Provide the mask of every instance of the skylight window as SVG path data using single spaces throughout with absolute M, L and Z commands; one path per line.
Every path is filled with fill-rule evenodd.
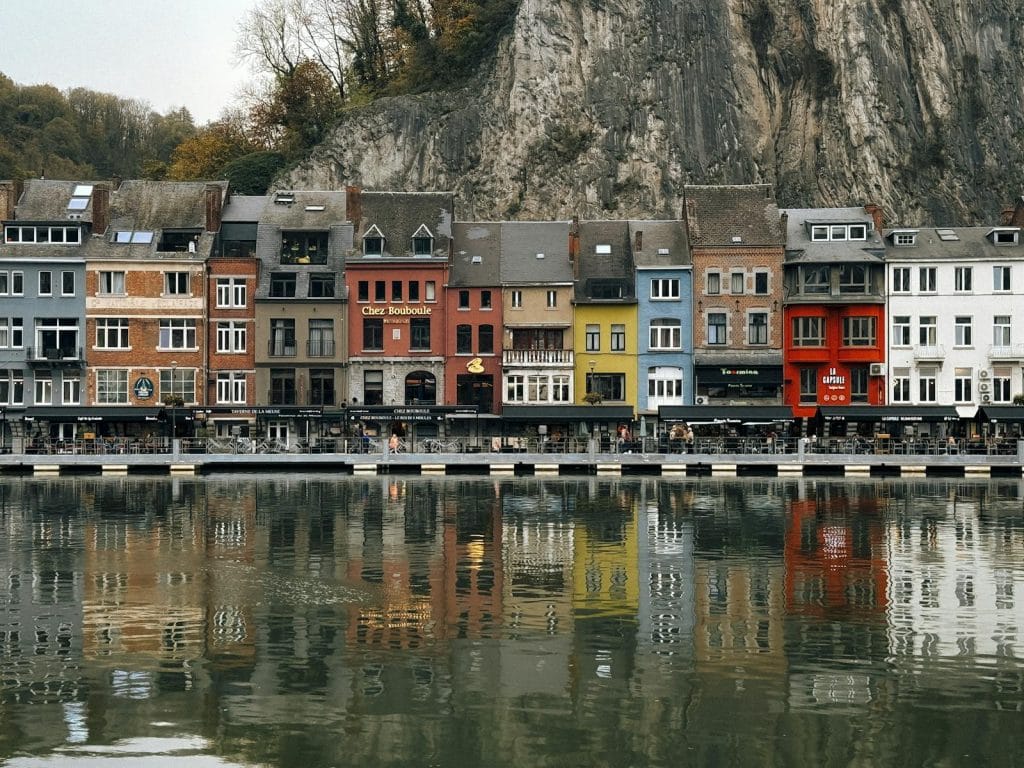
M 959 237 L 954 230 L 948 229 L 937 229 L 936 233 L 941 241 L 958 241 Z
M 310 212 L 320 212 L 326 209 L 326 205 L 305 205 L 305 211 Z
M 68 210 L 75 211 L 81 211 L 88 207 L 89 201 L 89 197 L 72 197 L 68 205 Z
M 81 184 L 76 185 L 72 193 L 72 197 L 90 197 L 93 191 L 93 185 Z
M 114 237 L 114 243 L 131 244 L 150 244 L 153 240 L 153 231 L 116 231 Z
M 610 255 L 612 251 L 611 250 L 611 245 L 607 244 L 597 244 L 595 250 L 595 254 L 600 255 Z

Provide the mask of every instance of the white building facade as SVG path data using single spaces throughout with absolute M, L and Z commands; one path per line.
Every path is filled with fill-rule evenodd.
M 889 405 L 955 405 L 962 416 L 971 417 L 980 405 L 1011 405 L 1015 396 L 1024 393 L 1024 282 L 1024 247 L 1020 227 L 972 227 L 951 229 L 896 229 L 886 232 L 888 342 L 887 383 Z

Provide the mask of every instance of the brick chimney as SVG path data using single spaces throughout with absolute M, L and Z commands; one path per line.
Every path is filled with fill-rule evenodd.
M 579 254 L 580 250 L 579 229 L 579 215 L 572 217 L 569 230 L 568 247 L 568 252 L 570 263 L 573 267 L 573 271 L 574 279 L 578 278 L 579 270 Z
M 1010 226 L 1024 227 L 1024 196 L 1022 196 L 1017 199 L 1016 204 L 1012 211 L 1011 217 L 1009 222 Z
M 13 220 L 16 197 L 15 183 L 12 181 L 0 181 L 0 220 L 6 221 Z
M 346 217 L 352 223 L 355 237 L 360 238 L 360 228 L 362 215 L 361 206 L 361 190 L 358 186 L 349 185 L 345 187 L 346 195 Z
M 634 251 L 642 251 L 643 233 L 640 229 L 635 232 L 634 245 Z
M 688 234 L 692 237 L 700 237 L 700 233 L 697 218 L 697 207 L 695 199 L 688 197 L 685 200 L 684 219 L 686 223 Z
M 110 215 L 110 192 L 109 187 L 105 184 L 98 184 L 94 186 L 92 197 L 92 233 L 95 235 L 104 235 L 109 225 Z
M 789 217 L 787 212 L 783 211 L 780 215 L 779 222 L 780 220 L 780 227 L 784 246 L 788 239 L 788 219 Z
M 205 228 L 207 232 L 216 233 L 221 229 L 222 216 L 223 194 L 221 186 L 217 184 L 207 184 L 205 188 Z
M 884 226 L 884 216 L 882 208 L 878 204 L 872 203 L 866 203 L 864 206 L 864 211 L 872 216 L 874 223 L 874 227 L 880 236 Z

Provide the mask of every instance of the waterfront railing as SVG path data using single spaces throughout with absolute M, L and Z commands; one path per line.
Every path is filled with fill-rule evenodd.
M 125 437 L 69 440 L 31 439 L 25 443 L 24 453 L 32 455 L 112 455 L 184 453 L 199 454 L 352 454 L 385 455 L 390 453 L 443 454 L 497 453 L 502 454 L 673 454 L 728 455 L 800 454 L 941 456 L 946 455 L 1018 455 L 1018 441 L 1014 438 L 961 439 L 907 439 L 851 437 L 810 438 L 778 437 L 696 437 L 693 441 L 671 440 L 661 436 L 647 436 L 623 441 L 604 436 L 562 438 L 542 436 L 508 437 L 399 439 L 395 446 L 389 438 L 361 436 L 340 436 L 286 441 L 273 438 L 233 437 L 184 438 L 172 442 L 170 438 L 131 438 Z

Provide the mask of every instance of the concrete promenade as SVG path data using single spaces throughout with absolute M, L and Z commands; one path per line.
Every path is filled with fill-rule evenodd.
M 962 477 L 1021 477 L 1024 464 L 1017 455 L 934 455 L 756 454 L 578 453 L 551 454 L 523 453 L 449 453 L 355 454 L 335 453 L 313 454 L 226 454 L 184 453 L 110 455 L 12 454 L 0 455 L 0 474 L 55 476 L 70 475 L 183 474 L 187 475 L 259 472 L 282 472 L 337 473 L 347 475 L 507 475 L 511 476 L 636 475 L 675 477 L 711 476 Z

